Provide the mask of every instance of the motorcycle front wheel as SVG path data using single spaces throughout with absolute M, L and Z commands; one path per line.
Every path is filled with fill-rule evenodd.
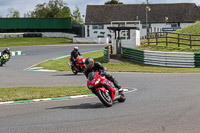
M 76 70 L 72 70 L 72 72 L 76 75 L 78 72 Z
M 113 102 L 109 93 L 104 93 L 102 90 L 98 90 L 96 93 L 97 96 L 100 100 L 105 106 L 110 107 L 112 106 Z

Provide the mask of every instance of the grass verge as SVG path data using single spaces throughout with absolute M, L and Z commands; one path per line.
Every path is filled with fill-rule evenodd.
M 69 62 L 69 57 L 71 56 L 63 58 L 62 59 L 54 60 L 50 60 L 43 63 L 37 65 L 36 67 L 43 67 L 45 69 L 51 70 L 66 71 L 71 71 L 71 70 L 68 65 L 67 62 Z M 103 50 L 98 50 L 100 51 L 96 51 L 88 53 L 84 53 L 82 54 L 84 58 L 91 57 L 95 59 L 95 61 L 103 62 Z
M 0 47 L 4 47 L 19 46 L 27 46 L 40 45 L 44 45 L 59 44 L 71 44 L 72 42 L 72 40 L 65 38 L 56 38 L 40 37 L 27 37 L 23 38 L 1 38 L 0 41 Z
M 200 73 L 200 68 L 184 68 L 166 67 L 156 66 L 139 64 L 130 62 L 113 63 L 111 62 L 107 63 L 103 63 L 103 50 L 99 50 L 101 51 L 97 51 L 84 54 L 83 55 L 85 58 L 90 57 L 94 58 L 94 60 L 102 63 L 107 68 L 109 72 L 140 72 L 157 73 Z M 55 60 L 50 60 L 40 64 L 36 66 L 38 67 L 42 67 L 45 69 L 63 71 L 70 71 L 72 70 L 68 67 L 67 62 L 69 61 L 69 57 L 66 57 L 66 58 Z
M 103 63 L 104 66 L 106 66 L 109 72 L 135 72 L 152 73 L 200 73 L 200 68 L 182 68 L 168 67 L 156 66 L 150 65 L 146 65 L 140 64 L 129 62 L 125 62 L 121 63 L 109 63 L 105 64 Z
M 10 101 L 27 100 L 36 99 L 47 98 L 51 98 L 67 96 L 82 95 L 87 94 L 91 94 L 91 92 L 87 87 L 81 86 L 74 86 L 72 87 L 20 87 L 4 88 L 0 88 L 0 102 Z

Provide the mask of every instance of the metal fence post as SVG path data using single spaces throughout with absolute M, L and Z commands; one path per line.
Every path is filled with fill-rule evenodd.
M 192 35 L 190 35 L 190 48 L 192 48 Z
M 168 46 L 168 37 L 167 39 L 168 32 L 166 32 L 166 46 Z
M 156 40 L 156 45 L 158 45 L 158 33 L 155 34 Z
M 180 34 L 178 34 L 178 47 L 180 47 Z

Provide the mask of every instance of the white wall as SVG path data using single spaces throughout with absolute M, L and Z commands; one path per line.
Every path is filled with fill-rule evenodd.
M 110 34 L 112 35 L 112 38 L 114 38 L 114 33 L 112 33 L 106 28 L 111 26 L 109 25 L 111 24 L 105 24 L 104 27 L 104 29 L 92 29 L 92 25 L 89 25 L 89 38 L 97 38 L 98 35 L 103 35 L 99 33 L 101 32 L 105 32 L 104 37 L 105 38 L 107 38 L 107 35 Z M 152 30 L 152 32 L 156 32 L 161 31 L 162 28 L 167 28 L 171 27 L 171 24 L 167 23 L 153 23 L 151 24 Z M 142 28 L 142 24 L 140 24 L 140 37 L 142 37 L 146 35 L 146 28 Z M 180 27 L 182 28 L 187 26 L 191 24 L 194 24 L 192 23 L 180 23 Z M 87 37 L 87 25 L 85 25 L 85 37 Z M 94 33 L 94 31 L 97 31 L 97 33 Z
M 112 33 L 106 28 L 111 26 L 107 24 L 108 25 L 104 25 L 104 29 L 93 29 L 92 25 L 89 25 L 89 34 L 89 38 L 97 38 L 98 35 L 104 36 L 105 39 L 109 33 L 110 34 Z M 85 26 L 85 36 L 87 39 L 87 27 L 88 27 L 86 24 Z M 101 32 L 105 32 L 105 34 L 104 35 L 99 33 Z M 97 31 L 97 33 L 94 33 L 94 31 Z
M 0 33 L 0 38 L 12 38 L 19 37 L 23 37 L 23 33 Z

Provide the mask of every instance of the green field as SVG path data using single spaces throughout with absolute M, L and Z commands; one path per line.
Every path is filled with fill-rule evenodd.
M 71 39 L 63 38 L 56 38 L 40 37 L 23 37 L 21 38 L 0 38 L 0 47 L 5 47 L 20 46 L 26 46 L 41 45 L 45 45 L 60 44 L 71 44 L 73 43 Z
M 151 43 L 150 45 L 146 44 L 138 47 L 136 48 L 145 50 L 160 51 L 168 51 L 185 52 L 200 52 L 200 46 L 193 46 L 191 49 L 190 46 L 184 45 L 181 44 L 179 48 L 178 45 L 179 44 L 172 43 L 168 43 L 168 46 L 166 46 L 166 43 L 159 43 L 157 46 L 156 43 Z M 178 33 L 193 34 L 198 34 L 200 35 L 200 22 L 197 22 L 197 23 L 190 25 L 174 32 Z M 190 44 L 190 41 L 188 40 L 182 40 L 179 42 L 183 43 Z M 195 40 L 200 40 L 200 36 L 194 36 L 191 38 Z M 192 44 L 199 45 L 200 45 L 200 41 L 192 41 Z M 178 41 L 177 39 L 169 38 L 168 40 L 173 42 L 177 42 Z M 180 35 L 181 38 L 189 39 L 189 36 L 184 35 Z M 172 34 L 170 35 L 167 36 L 169 37 L 178 37 L 178 35 Z M 158 41 L 164 41 L 167 39 L 163 38 L 159 38 Z M 155 39 L 150 39 L 151 42 L 155 42 Z M 142 42 L 146 41 L 147 43 L 147 40 L 143 40 Z

